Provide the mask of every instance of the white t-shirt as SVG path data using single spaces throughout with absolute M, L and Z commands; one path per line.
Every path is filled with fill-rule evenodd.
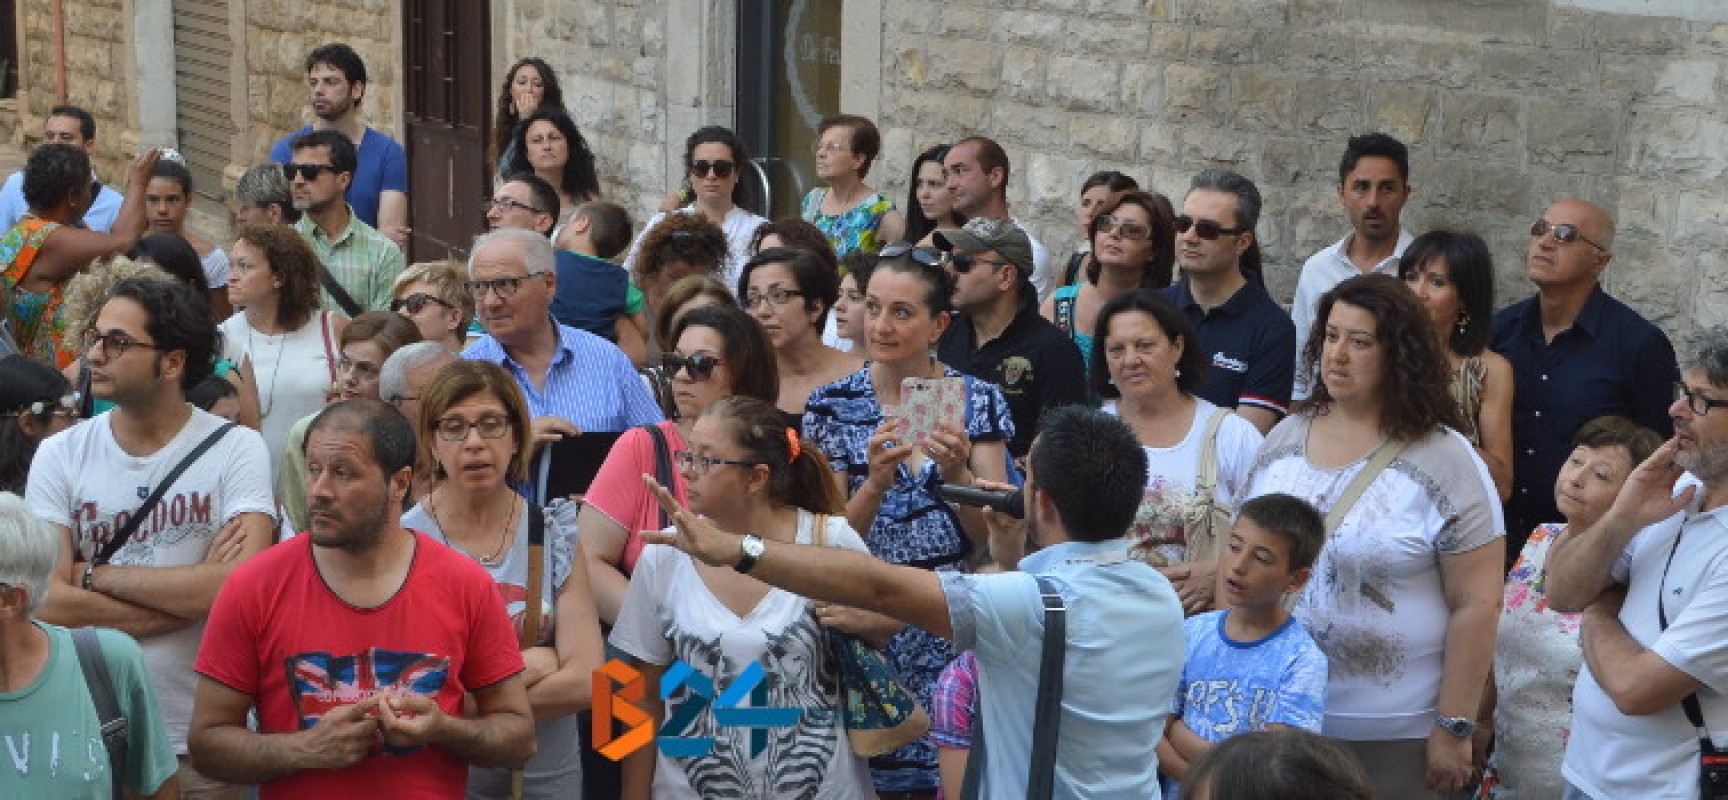
M 1345 740 L 1425 739 L 1432 730 L 1443 670 L 1443 650 L 1450 613 L 1444 595 L 1439 564 L 1442 555 L 1468 552 L 1504 536 L 1501 506 L 1485 465 L 1462 436 L 1447 428 L 1409 443 L 1356 500 L 1322 550 L 1293 613 L 1328 656 L 1329 674 L 1324 735 Z M 1305 457 L 1311 419 L 1299 413 L 1286 418 L 1271 430 L 1250 474 L 1245 499 L 1279 491 L 1306 500 L 1324 515 L 1369 461 L 1369 456 L 1337 469 L 1321 469 Z
M 286 334 L 268 335 L 256 331 L 246 319 L 244 312 L 237 312 L 218 327 L 224 335 L 223 357 L 237 364 L 250 357 L 257 386 L 261 415 L 261 430 L 268 448 L 272 486 L 280 471 L 291 428 L 298 420 L 319 411 L 325 406 L 326 392 L 334 382 L 332 357 L 337 353 L 337 343 L 328 312 L 318 311 L 299 329 Z
M 1702 488 L 1687 510 L 1637 533 L 1610 571 L 1613 579 L 1629 587 L 1619 618 L 1632 638 L 1678 669 L 1705 685 L 1697 694 L 1704 720 L 1718 748 L 1728 744 L 1728 618 L 1728 508 L 1698 513 L 1703 496 Z M 1573 721 L 1563 769 L 1564 778 L 1595 798 L 1690 798 L 1698 796 L 1698 738 L 1679 703 L 1652 715 L 1630 716 L 1620 712 L 1586 666 L 1580 671 L 1573 696 Z M 1670 624 L 1666 632 L 1660 629 L 1657 600 L 1662 598 Z M 1677 490 L 1699 482 L 1689 474 L 1678 483 Z M 1672 568 L 1666 568 L 1672 551 Z
M 768 729 L 769 745 L 759 756 L 750 757 L 750 731 L 716 726 L 711 708 L 703 712 L 683 735 L 716 737 L 708 755 L 678 760 L 659 754 L 653 788 L 655 798 L 744 797 L 810 797 L 820 800 L 875 798 L 866 762 L 853 754 L 840 718 L 837 665 L 826 654 L 824 635 L 806 598 L 777 588 L 770 590 L 754 610 L 741 619 L 712 595 L 687 554 L 663 545 L 647 545 L 641 553 L 610 639 L 613 645 L 646 662 L 664 665 L 679 659 L 713 680 L 715 692 L 724 692 L 749 663 L 760 662 L 765 671 L 770 706 L 804 708 L 796 727 Z M 827 517 L 826 545 L 867 553 L 866 546 L 841 515 Z M 800 510 L 797 543 L 814 544 L 814 516 Z M 679 704 L 669 701 L 666 708 L 669 719 Z
M 69 528 L 76 546 L 87 558 L 96 552 L 190 450 L 227 421 L 193 407 L 189 421 L 169 443 L 150 456 L 136 457 L 126 454 L 113 439 L 110 411 L 46 439 L 35 456 L 25 499 L 33 514 L 48 523 Z M 176 567 L 201 564 L 222 525 L 242 513 L 274 513 L 265 447 L 256 431 L 237 426 L 192 464 L 161 499 L 147 523 L 142 523 L 111 561 L 116 566 Z M 204 627 L 202 621 L 178 631 L 139 640 L 174 746 L 182 754 L 198 676 L 192 670 Z
M 1183 509 L 1193 507 L 1198 499 L 1194 495 L 1202 454 L 1206 445 L 1205 433 L 1209 420 L 1219 407 L 1196 397 L 1196 406 L 1189 430 L 1180 443 L 1172 447 L 1142 447 L 1148 458 L 1148 478 L 1144 497 L 1128 536 L 1136 543 L 1135 551 L 1153 550 L 1168 563 L 1181 563 L 1187 561 L 1182 530 L 1172 526 L 1165 521 L 1184 517 Z M 1236 414 L 1227 411 L 1217 433 L 1216 447 L 1218 468 L 1215 500 L 1224 506 L 1234 508 L 1245 485 L 1249 470 L 1264 438 L 1253 424 Z M 1105 404 L 1103 411 L 1117 415 L 1116 403 Z
M 770 221 L 735 205 L 727 214 L 721 227 L 728 242 L 729 255 L 723 269 L 715 276 L 731 291 L 736 292 L 738 279 L 743 266 L 750 258 L 749 246 L 757 229 Z M 667 212 L 658 212 L 648 221 L 632 244 L 623 263 L 634 279 L 636 262 L 639 249 L 646 234 L 665 218 Z M 678 213 L 699 213 L 696 206 L 692 204 L 679 209 Z

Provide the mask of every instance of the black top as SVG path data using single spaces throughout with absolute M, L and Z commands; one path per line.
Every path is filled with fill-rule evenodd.
M 1208 364 L 1206 380 L 1194 394 L 1222 408 L 1252 406 L 1271 410 L 1282 416 L 1288 413 L 1292 397 L 1295 363 L 1295 327 L 1289 315 L 1264 290 L 1249 282 L 1222 304 L 1207 311 L 1193 297 L 1187 277 L 1163 290 L 1167 299 L 1185 314 L 1196 330 L 1196 337 Z
M 1013 457 L 1025 456 L 1036 434 L 1038 418 L 1044 410 L 1055 406 L 1090 403 L 1081 356 L 1074 342 L 1053 324 L 1039 315 L 1029 293 L 1016 315 L 1001 334 L 980 346 L 970 317 L 959 314 L 937 343 L 938 360 L 962 373 L 996 384 L 1004 395 L 1016 432 L 1007 447 Z

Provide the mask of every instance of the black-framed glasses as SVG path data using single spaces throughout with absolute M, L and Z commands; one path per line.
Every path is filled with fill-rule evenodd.
M 975 265 L 981 264 L 990 266 L 994 270 L 1006 265 L 1008 261 L 988 259 L 970 254 L 951 253 L 948 257 L 948 262 L 957 274 L 968 274 Z
M 1115 233 L 1124 239 L 1131 240 L 1138 240 L 1150 238 L 1151 232 L 1150 226 L 1137 221 L 1129 220 L 1106 214 L 1096 217 L 1095 222 L 1099 233 Z M 1204 236 L 1202 231 L 1202 238 L 1213 238 Z
M 436 436 L 444 442 L 462 442 L 468 439 L 470 430 L 477 430 L 483 439 L 499 439 L 505 437 L 511 430 L 511 422 L 507 417 L 497 416 L 485 416 L 471 422 L 455 417 L 444 417 L 435 421 Z
M 1728 401 L 1716 400 L 1711 399 L 1698 392 L 1688 389 L 1683 382 L 1676 381 L 1673 385 L 1673 400 L 1678 401 L 1684 398 L 1689 409 L 1695 416 L 1706 416 L 1711 409 L 1721 407 L 1728 408 Z
M 675 376 L 680 369 L 686 370 L 693 381 L 701 382 L 710 379 L 715 368 L 728 363 L 725 359 L 708 353 L 696 353 L 685 357 L 674 353 L 666 353 L 661 356 L 662 369 L 668 378 Z
M 765 302 L 774 307 L 783 307 L 795 297 L 804 297 L 803 292 L 782 287 L 771 287 L 765 292 L 748 292 L 742 300 L 743 308 L 747 311 L 753 311 L 760 303 Z
M 425 293 L 416 293 L 409 296 L 392 300 L 389 307 L 392 312 L 400 313 L 405 309 L 410 314 L 417 314 L 429 304 L 435 304 L 448 309 L 455 309 L 453 305 L 433 295 Z
M 130 347 L 142 347 L 153 350 L 159 349 L 155 343 L 142 341 L 123 333 L 113 332 L 105 334 L 90 328 L 84 332 L 81 339 L 83 350 L 88 351 L 100 344 L 108 358 L 120 359 Z
M 476 301 L 481 300 L 488 290 L 495 294 L 499 299 L 506 300 L 516 295 L 524 281 L 536 275 L 533 273 L 522 276 L 484 280 L 469 280 L 466 285 L 472 293 Z
M 1568 223 L 1552 224 L 1543 217 L 1533 223 L 1530 230 L 1531 236 L 1539 238 L 1551 232 L 1558 243 L 1567 244 L 1582 241 L 1600 251 L 1607 252 L 1607 248 L 1583 236 L 1579 226 Z
M 927 248 L 922 248 L 904 244 L 894 244 L 883 247 L 877 254 L 878 259 L 888 259 L 904 257 L 908 257 L 916 263 L 931 267 L 940 267 L 944 261 L 940 252 Z
M 54 417 L 75 418 L 79 416 L 78 408 L 81 397 L 80 393 L 73 392 L 61 396 L 55 401 L 36 401 L 25 407 L 0 415 L 0 417 L 19 417 L 27 415 L 43 419 Z
M 695 160 L 690 163 L 690 174 L 696 177 L 706 177 L 710 175 L 723 179 L 730 177 L 736 167 L 735 162 L 727 160 Z
M 1238 235 L 1248 230 L 1247 226 L 1238 226 L 1230 228 L 1225 228 L 1216 221 L 1208 219 L 1196 219 L 1187 215 L 1177 215 L 1174 219 L 1174 228 L 1178 234 L 1186 234 L 1191 228 L 1199 238 L 1205 240 L 1215 240 L 1223 235 Z
M 330 165 L 310 163 L 284 163 L 282 168 L 286 180 L 293 181 L 297 173 L 308 182 L 315 181 L 326 171 L 334 172 L 334 168 Z
M 483 198 L 483 202 L 492 210 L 502 213 L 519 210 L 534 213 L 545 213 L 543 209 L 537 207 L 509 197 L 494 197 L 492 198 Z
M 695 477 L 704 476 L 717 466 L 729 466 L 752 467 L 761 464 L 762 462 L 722 459 L 704 455 L 699 455 L 689 451 L 679 451 L 673 454 L 674 460 L 679 470 Z

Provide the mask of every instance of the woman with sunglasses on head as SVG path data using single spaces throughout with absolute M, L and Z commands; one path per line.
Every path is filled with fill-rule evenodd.
M 424 388 L 417 427 L 421 467 L 438 478 L 437 488 L 401 516 L 401 526 L 425 533 L 475 560 L 491 575 L 506 603 L 527 667 L 523 675 L 535 724 L 536 753 L 523 767 L 522 794 L 512 796 L 510 768 L 476 766 L 468 770 L 467 797 L 499 800 L 515 796 L 548 800 L 582 796 L 582 728 L 578 714 L 590 707 L 590 676 L 603 660 L 603 649 L 576 531 L 574 503 L 557 499 L 542 511 L 544 548 L 541 587 L 530 587 L 532 508 L 509 484 L 526 481 L 531 443 L 529 411 L 516 379 L 501 365 L 463 360 L 441 369 Z M 530 617 L 530 598 L 538 594 L 539 606 Z M 531 640 L 529 627 L 535 616 L 541 621 Z
M 1078 210 L 1078 223 L 1082 236 L 1082 244 L 1067 258 L 1061 286 L 1073 285 L 1080 281 L 1080 276 L 1090 270 L 1093 263 L 1092 246 L 1092 221 L 1105 208 L 1116 204 L 1123 193 L 1140 188 L 1134 178 L 1120 172 L 1107 170 L 1094 173 L 1083 182 L 1080 192 Z
M 1124 293 L 1141 289 L 1161 289 L 1170 285 L 1175 261 L 1174 211 L 1168 199 L 1157 193 L 1136 190 L 1125 192 L 1112 203 L 1104 206 L 1091 220 L 1089 234 L 1092 247 L 1091 257 L 1078 284 L 1060 287 L 1044 302 L 1040 313 L 1074 339 L 1090 374 L 1094 361 L 1094 338 L 1098 312 L 1107 303 Z
M 823 231 L 838 257 L 857 250 L 874 253 L 887 244 L 901 239 L 906 227 L 905 218 L 891 200 L 863 182 L 880 151 L 881 137 L 874 123 L 863 117 L 841 114 L 827 117 L 819 123 L 819 138 L 815 150 L 815 175 L 827 185 L 813 189 L 802 200 L 800 216 Z
M 687 138 L 684 158 L 686 186 L 694 200 L 674 213 L 699 214 L 722 229 L 728 243 L 728 255 L 722 274 L 717 276 L 727 286 L 735 285 L 740 270 L 750 255 L 750 245 L 758 228 L 769 220 L 740 207 L 744 200 L 743 174 L 749 165 L 750 158 L 741 139 L 732 130 L 719 126 L 707 126 L 696 131 Z M 659 212 L 643 227 L 643 234 L 633 245 L 624 263 L 626 270 L 633 270 L 640 247 L 648 232 L 667 216 L 667 212 Z
M 953 209 L 953 197 L 947 186 L 944 163 L 951 146 L 946 144 L 938 144 L 921 152 L 914 161 L 906 211 L 906 230 L 903 239 L 920 247 L 933 247 L 933 233 L 939 228 L 959 228 L 965 223 L 965 217 Z
M 1513 368 L 1505 358 L 1486 348 L 1492 334 L 1494 306 L 1494 270 L 1487 244 L 1474 234 L 1440 230 L 1423 234 L 1409 243 L 1399 261 L 1397 274 L 1414 291 L 1428 313 L 1450 366 L 1451 392 L 1460 409 L 1461 433 L 1471 442 L 1493 476 L 1502 503 L 1511 496 L 1513 450 L 1511 424 L 1514 384 Z
M 71 385 L 65 377 L 50 367 L 20 354 L 12 354 L 0 359 L 0 491 L 23 495 L 34 453 L 42 440 L 69 427 L 77 421 L 77 399 Z
M 547 182 L 557 191 L 560 203 L 559 225 L 563 224 L 579 204 L 600 197 L 600 185 L 595 166 L 595 157 L 570 114 L 563 107 L 541 106 L 524 118 L 511 138 L 507 158 L 502 163 L 501 173 L 531 172 Z
M 465 267 L 457 262 L 446 260 L 415 263 L 402 272 L 394 282 L 390 310 L 407 317 L 418 328 L 422 340 L 441 343 L 455 353 L 460 353 L 467 344 L 468 331 L 475 318 L 475 300 L 468 288 Z
M 1006 444 L 1015 431 L 1006 402 L 998 387 L 943 366 L 933 355 L 935 344 L 949 323 L 954 280 L 929 251 L 898 248 L 877 262 L 865 290 L 866 340 L 870 361 L 860 370 L 811 394 L 804 419 L 805 435 L 828 459 L 847 502 L 847 517 L 853 529 L 863 532 L 872 553 L 888 562 L 942 570 L 964 570 L 973 551 L 987 548 L 988 534 L 980 509 L 950 505 L 939 494 L 942 483 L 970 485 L 979 480 L 1006 481 Z M 922 630 L 860 614 L 865 621 L 856 626 L 835 625 L 866 640 L 892 634 L 886 656 L 901 678 L 929 708 L 933 684 L 956 652 L 949 642 Z M 905 379 L 961 378 L 964 388 L 964 431 L 942 424 L 925 441 L 907 441 L 903 421 L 889 412 L 908 399 L 901 388 Z M 936 750 L 926 738 L 874 760 L 876 789 L 885 793 L 928 793 L 939 787 Z
M 787 417 L 787 427 L 801 429 L 806 403 L 813 391 L 857 371 L 864 364 L 861 358 L 827 346 L 821 342 L 821 332 L 838 295 L 838 283 L 834 273 L 814 253 L 782 247 L 761 251 L 745 265 L 738 281 L 738 297 L 742 298 L 744 308 L 761 324 L 775 352 L 780 380 L 780 393 L 776 404 Z
M 505 174 L 502 168 L 515 154 L 516 131 L 523 119 L 531 115 L 542 106 L 560 108 L 564 106 L 560 84 L 555 74 L 547 62 L 537 57 L 524 57 L 516 62 L 507 72 L 497 100 L 494 125 L 490 142 L 489 162 L 500 179 Z
M 663 368 L 670 380 L 676 413 L 656 426 L 670 453 L 689 450 L 686 443 L 698 415 L 709 404 L 723 397 L 742 395 L 773 404 L 779 397 L 779 381 L 774 353 L 760 326 L 745 312 L 733 306 L 719 305 L 690 309 L 680 318 L 671 338 L 675 345 L 663 355 Z M 614 622 L 642 547 L 639 531 L 664 527 L 657 503 L 641 481 L 641 475 L 658 473 L 654 434 L 639 427 L 624 433 L 613 447 L 586 494 L 578 523 L 585 543 L 584 552 L 600 618 L 607 623 Z M 675 471 L 669 489 L 683 499 L 684 483 Z
M 713 714 L 699 714 L 687 735 L 713 738 L 713 746 L 701 756 L 673 757 L 646 746 L 628 758 L 624 768 L 626 798 L 810 798 L 814 800 L 874 800 L 865 760 L 854 755 L 842 719 L 843 697 L 836 655 L 825 638 L 823 609 L 804 597 L 772 587 L 729 567 L 711 567 L 670 546 L 657 545 L 644 549 L 610 640 L 614 646 L 630 654 L 649 685 L 656 685 L 674 661 L 689 665 L 719 688 L 733 685 L 748 666 L 759 666 L 765 674 L 766 701 L 752 705 L 802 709 L 794 725 L 766 729 L 767 747 L 753 746 L 761 732 L 718 725 Z M 689 521 L 733 531 L 750 531 L 767 540 L 866 551 L 865 545 L 846 523 L 841 502 L 820 452 L 781 423 L 781 416 L 771 403 L 735 395 L 710 404 L 691 428 L 689 448 L 678 453 L 678 476 L 685 489 L 682 501 L 646 477 L 637 481 L 654 489 L 658 507 Z M 640 705 L 654 725 L 687 712 L 698 699 L 679 696 L 686 706 L 663 702 L 652 692 Z
M 228 290 L 232 306 L 244 309 L 218 325 L 223 337 L 223 357 L 243 366 L 249 365 L 257 386 L 261 428 L 270 456 L 273 484 L 279 474 L 291 427 L 300 419 L 321 409 L 337 376 L 338 341 L 347 319 L 319 307 L 319 260 L 299 232 L 286 225 L 263 226 L 242 226 L 232 248 Z

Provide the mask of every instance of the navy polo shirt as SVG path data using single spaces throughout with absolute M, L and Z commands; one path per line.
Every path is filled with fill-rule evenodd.
M 1206 380 L 1195 394 L 1219 407 L 1251 406 L 1268 409 L 1282 416 L 1288 413 L 1293 389 L 1295 357 L 1295 327 L 1289 315 L 1262 289 L 1251 283 L 1243 286 L 1223 304 L 1206 311 L 1193 297 L 1187 277 L 1163 290 L 1165 297 L 1188 317 L 1209 365 Z
M 995 384 L 1004 394 L 1016 432 L 1007 446 L 1014 457 L 1025 456 L 1035 436 L 1040 415 L 1050 407 L 1091 402 L 1081 358 L 1071 339 L 1037 312 L 1028 287 L 1022 307 L 1001 334 L 980 346 L 970 316 L 959 315 L 940 338 L 937 347 L 938 360 L 962 373 Z
M 1660 329 L 1596 286 L 1571 327 L 1555 336 L 1552 342 L 1545 341 L 1538 300 L 1534 297 L 1507 306 L 1496 314 L 1491 348 L 1509 360 L 1516 376 L 1512 424 L 1514 443 L 1514 485 L 1511 500 L 1505 504 L 1508 565 L 1514 560 L 1535 525 L 1563 520 L 1555 505 L 1554 488 L 1559 469 L 1572 450 L 1572 438 L 1583 424 L 1601 415 L 1622 415 L 1667 437 L 1672 435 L 1672 423 L 1667 410 L 1672 402 L 1672 384 L 1679 379 L 1677 359 L 1668 338 Z

